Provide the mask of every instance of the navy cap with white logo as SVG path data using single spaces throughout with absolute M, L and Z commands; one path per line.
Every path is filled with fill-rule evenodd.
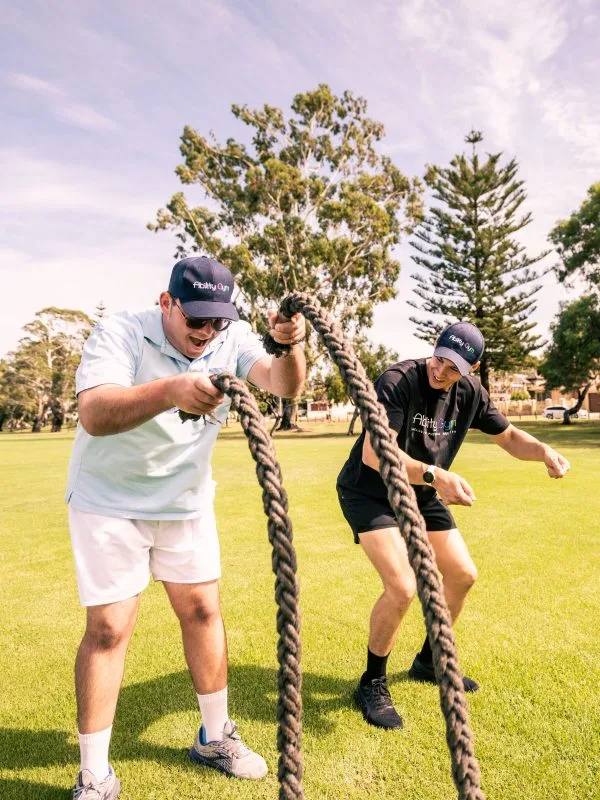
M 485 342 L 481 331 L 473 324 L 466 322 L 459 322 L 449 325 L 439 336 L 434 351 L 435 356 L 451 360 L 456 366 L 462 375 L 467 375 L 471 369 L 481 358 L 484 352 Z
M 223 318 L 235 321 L 239 320 L 239 313 L 231 301 L 234 286 L 233 275 L 223 264 L 206 256 L 188 257 L 177 262 L 173 268 L 168 289 L 171 296 L 179 300 L 184 311 L 189 317 L 202 318 Z

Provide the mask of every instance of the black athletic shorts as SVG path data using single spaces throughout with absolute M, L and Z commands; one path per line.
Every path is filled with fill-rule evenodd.
M 345 489 L 338 485 L 337 489 L 339 502 L 344 516 L 353 531 L 355 544 L 360 542 L 357 534 L 388 527 L 398 527 L 398 522 L 389 504 L 384 500 L 380 500 Z M 447 506 L 435 497 L 418 507 L 424 518 L 427 531 L 436 531 L 449 530 L 457 527 L 455 522 Z

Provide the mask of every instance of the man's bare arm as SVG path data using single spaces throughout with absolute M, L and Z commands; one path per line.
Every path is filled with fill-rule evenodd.
M 180 375 L 163 378 L 133 387 L 124 387 L 113 384 L 105 384 L 81 391 L 78 396 L 78 405 L 80 421 L 84 429 L 92 436 L 100 436 L 120 433 L 133 429 L 172 407 L 177 407 L 189 413 L 198 415 L 211 413 L 223 400 L 223 395 L 212 383 L 207 376 L 196 373 L 184 373 Z
M 435 472 L 435 483 L 434 488 L 443 502 L 447 504 L 472 505 L 475 499 L 474 493 L 467 481 L 457 474 L 438 467 Z M 429 485 L 423 479 L 423 474 L 429 465 L 414 459 L 398 446 L 398 453 L 404 462 L 410 483 L 414 485 Z M 365 464 L 378 472 L 380 468 L 380 462 L 372 447 L 368 432 L 366 432 L 363 446 L 362 459 Z
M 292 348 L 289 355 L 277 358 L 270 356 L 264 357 L 254 364 L 248 373 L 248 380 L 254 385 L 276 396 L 286 398 L 296 397 L 303 387 L 306 374 L 306 363 L 303 348 L 299 345 Z
M 549 476 L 553 478 L 562 478 L 570 468 L 569 461 L 552 448 L 544 444 L 526 432 L 510 424 L 507 429 L 500 434 L 489 436 L 492 440 L 512 456 L 520 460 L 533 461 L 539 461 L 546 465 Z
M 289 318 L 284 317 L 276 311 L 269 313 L 270 334 L 277 343 L 291 346 L 289 354 L 278 358 L 267 356 L 261 359 L 253 365 L 248 374 L 248 380 L 254 385 L 279 397 L 290 398 L 296 397 L 303 387 L 306 375 L 306 362 L 302 343 L 305 337 L 306 330 L 304 317 L 298 313 Z

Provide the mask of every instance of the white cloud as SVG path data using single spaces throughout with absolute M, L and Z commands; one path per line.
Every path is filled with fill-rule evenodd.
M 15 348 L 22 335 L 22 326 L 32 320 L 37 312 L 49 306 L 82 310 L 92 316 L 98 303 L 102 300 L 109 313 L 128 308 L 136 310 L 151 306 L 167 285 L 172 265 L 173 240 L 167 236 L 155 237 L 149 232 L 109 239 L 101 245 L 73 244 L 62 253 L 49 254 L 27 248 L 0 248 L 0 269 L 5 297 L 18 298 L 16 303 L 10 303 L 0 319 L 0 356 Z
M 64 93 L 59 88 L 48 82 L 35 77 L 20 73 L 12 73 L 7 76 L 7 82 L 14 87 L 20 89 L 36 93 L 47 98 L 64 98 Z
M 155 195 L 144 187 L 143 191 L 136 185 L 132 186 L 117 172 L 61 162 L 28 154 L 24 151 L 13 148 L 0 148 L 0 173 L 4 177 L 0 187 L 0 210 L 7 212 L 29 213 L 42 211 L 48 214 L 67 212 L 78 215 L 89 214 L 99 214 L 118 219 L 133 221 L 141 226 L 154 217 L 155 208 L 165 200 L 164 194 L 157 202 L 158 191 Z
M 594 165 L 600 166 L 600 104 L 596 103 L 596 110 L 591 106 L 588 94 L 581 87 L 568 86 L 563 88 L 557 88 L 551 92 L 544 92 L 540 99 L 544 121 L 554 134 L 568 144 L 575 148 L 574 157 L 579 161 Z
M 14 88 L 33 93 L 46 100 L 49 110 L 59 119 L 84 129 L 92 131 L 112 131 L 118 128 L 115 122 L 96 110 L 87 105 L 73 101 L 66 92 L 59 87 L 45 80 L 29 75 L 21 73 L 9 73 L 6 77 L 6 82 Z
M 458 0 L 451 5 L 437 0 L 408 0 L 395 7 L 394 28 L 409 52 L 426 85 L 435 84 L 434 102 L 427 101 L 428 111 L 453 116 L 456 126 L 463 129 L 473 124 L 484 129 L 490 138 L 505 148 L 513 148 L 526 124 L 526 119 L 531 97 L 535 95 L 545 74 L 547 62 L 556 55 L 568 36 L 567 5 L 561 0 L 532 0 L 528 4 L 510 0 Z
M 51 293 L 57 303 L 92 310 L 99 298 L 113 309 L 143 304 L 149 269 L 162 271 L 171 261 L 173 239 L 144 232 L 144 225 L 178 186 L 171 172 L 177 161 L 177 137 L 185 121 L 204 133 L 213 128 L 220 141 L 243 130 L 229 115 L 230 102 L 271 103 L 288 108 L 293 95 L 327 81 L 337 93 L 347 88 L 368 98 L 370 115 L 384 123 L 390 139 L 383 145 L 407 175 L 420 173 L 425 162 L 444 163 L 463 146 L 463 136 L 471 126 L 485 131 L 484 148 L 518 156 L 535 220 L 523 237 L 533 254 L 545 248 L 549 227 L 581 202 L 600 165 L 600 107 L 596 87 L 595 0 L 567 4 L 566 0 L 376 0 L 367 4 L 354 0 L 249 3 L 172 0 L 169 16 L 139 0 L 120 6 L 109 0 L 101 14 L 92 3 L 73 6 L 57 28 L 54 10 L 41 6 L 33 18 L 12 2 L 14 9 L 4 16 L 16 41 L 22 40 L 24 57 L 5 79 L 19 103 L 18 124 L 10 126 L 12 149 L 0 150 L 0 207 L 9 223 L 12 254 L 3 254 L 7 270 L 18 264 L 12 290 L 22 286 L 23 275 L 36 291 L 30 307 L 17 309 L 13 347 L 19 330 Z M 377 310 L 374 336 L 388 344 L 413 336 L 405 300 L 410 296 L 412 264 L 404 257 L 399 299 Z M 536 318 L 545 321 L 553 315 L 557 301 L 548 276 Z M 70 128 L 62 138 L 43 137 L 48 111 Z M 38 135 L 36 149 L 25 153 L 22 142 L 29 132 Z M 108 23 L 111 13 L 120 15 L 118 29 Z M 118 303 L 118 287 L 131 284 Z M 150 297 L 163 286 L 155 277 Z M 28 98 L 36 101 L 20 114 Z M 140 238 L 123 236 L 135 230 Z M 111 138 L 97 135 L 113 130 Z M 56 286 L 46 280 L 54 274 Z
M 394 27 L 402 39 L 417 41 L 421 47 L 431 51 L 439 51 L 447 47 L 448 43 L 451 42 L 454 31 L 453 15 L 447 5 L 437 0 L 407 0 L 397 5 L 394 23 Z

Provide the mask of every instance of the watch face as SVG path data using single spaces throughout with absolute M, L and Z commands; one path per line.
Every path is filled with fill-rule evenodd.
M 426 471 L 423 475 L 423 479 L 426 483 L 430 484 L 434 482 L 434 474 L 430 471 Z

